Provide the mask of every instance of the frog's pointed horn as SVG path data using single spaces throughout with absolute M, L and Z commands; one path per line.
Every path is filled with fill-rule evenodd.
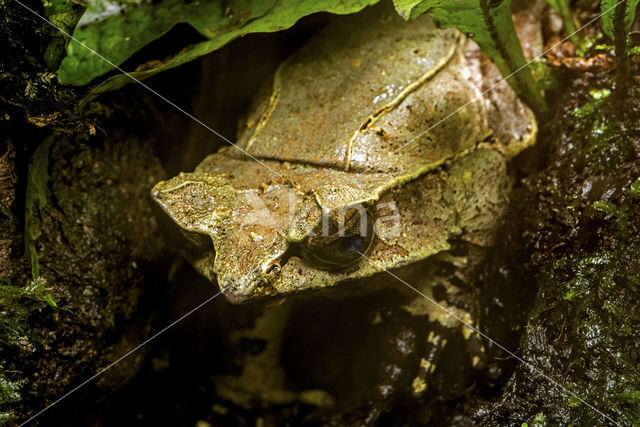
M 183 173 L 169 180 L 160 182 L 154 186 L 151 192 L 152 197 L 162 208 L 178 225 L 186 230 L 212 236 L 216 233 L 216 230 L 225 214 L 229 213 L 235 196 L 235 192 L 222 177 L 215 176 L 208 178 L 203 178 L 190 173 Z

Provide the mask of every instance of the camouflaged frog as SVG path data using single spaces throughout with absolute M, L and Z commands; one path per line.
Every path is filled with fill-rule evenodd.
M 151 195 L 184 231 L 210 237 L 214 246 L 191 261 L 200 274 L 217 283 L 227 299 L 235 303 L 282 298 L 294 294 L 335 289 L 344 295 L 377 289 L 377 284 L 407 288 L 385 272 L 401 274 L 424 260 L 438 258 L 462 269 L 476 260 L 454 254 L 453 241 L 482 248 L 493 245 L 496 225 L 507 209 L 510 182 L 506 162 L 535 142 L 537 127 L 534 116 L 505 83 L 486 92 L 501 76 L 473 44 L 455 29 L 438 30 L 426 15 L 409 24 L 404 22 L 391 11 L 374 10 L 334 21 L 279 67 L 264 96 L 259 97 L 240 132 L 236 147 L 226 147 L 207 157 L 195 170 L 156 184 Z M 415 316 L 423 315 L 446 326 L 460 328 L 460 323 L 425 299 L 435 284 L 444 285 L 448 292 L 456 292 L 451 282 L 427 271 L 411 284 L 424 295 L 415 294 L 403 309 Z M 415 394 L 421 393 L 436 356 L 424 356 L 412 385 Z M 446 307 L 472 325 L 472 316 L 457 307 Z M 443 342 L 432 333 L 427 339 L 436 347 Z M 469 338 L 472 331 L 464 327 L 463 334 Z

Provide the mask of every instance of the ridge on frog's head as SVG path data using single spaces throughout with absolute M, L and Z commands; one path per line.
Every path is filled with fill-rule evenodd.
M 217 280 L 226 297 L 235 302 L 328 287 L 415 262 L 449 248 L 449 238 L 458 235 L 481 246 L 491 244 L 495 224 L 506 204 L 507 179 L 506 160 L 534 142 L 537 128 L 533 115 L 507 88 L 497 92 L 503 103 L 499 111 L 482 91 L 485 85 L 480 70 L 483 65 L 479 51 L 454 30 L 437 30 L 426 16 L 408 25 L 392 12 L 375 11 L 337 20 L 286 61 L 276 72 L 270 96 L 259 100 L 238 140 L 238 148 L 227 147 L 209 156 L 191 173 L 184 173 L 156 185 L 151 194 L 175 222 L 185 230 L 211 236 L 214 250 L 200 255 L 193 265 L 210 280 Z

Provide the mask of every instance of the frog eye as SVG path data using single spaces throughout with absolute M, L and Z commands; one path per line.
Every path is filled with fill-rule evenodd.
M 332 219 L 328 219 L 324 235 L 321 233 L 304 241 L 300 252 L 304 260 L 316 268 L 329 271 L 337 271 L 353 265 L 360 261 L 369 251 L 374 240 L 373 219 L 363 210 L 353 209 L 345 215 L 343 224 Z

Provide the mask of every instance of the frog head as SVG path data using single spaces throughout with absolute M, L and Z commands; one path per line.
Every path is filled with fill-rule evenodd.
M 177 224 L 185 230 L 210 236 L 214 248 L 198 255 L 193 263 L 197 270 L 212 281 L 216 280 L 228 299 L 237 303 L 258 299 L 332 287 L 374 275 L 382 271 L 408 265 L 450 248 L 450 238 L 463 234 L 464 239 L 483 245 L 491 244 L 490 232 L 506 199 L 507 177 L 504 158 L 495 150 L 478 150 L 408 182 L 386 174 L 365 174 L 270 161 L 264 163 L 278 175 L 273 175 L 257 162 L 228 156 L 222 151 L 210 156 L 192 173 L 184 173 L 154 186 L 153 197 Z
M 283 166 L 277 162 L 269 162 L 269 167 L 278 171 L 272 180 L 268 171 L 260 171 L 252 160 L 240 160 L 216 154 L 206 159 L 194 173 L 183 173 L 167 181 L 159 183 L 153 190 L 153 196 L 174 221 L 185 230 L 209 236 L 213 242 L 213 249 L 199 255 L 193 263 L 197 270 L 212 281 L 216 279 L 229 301 L 240 302 L 272 296 L 280 296 L 304 290 L 331 287 L 340 282 L 370 275 L 381 268 L 379 261 L 367 262 L 377 235 L 391 235 L 398 224 L 387 218 L 395 212 L 393 206 L 381 211 L 386 205 L 379 203 L 377 192 L 357 187 L 357 182 L 341 183 L 338 175 L 351 175 L 334 170 L 320 175 L 310 167 Z M 333 175 L 333 182 L 328 183 L 321 178 Z M 236 171 L 243 171 L 247 175 L 235 176 Z M 256 175 L 261 175 L 266 182 L 260 182 Z M 315 175 L 321 179 L 309 179 Z

